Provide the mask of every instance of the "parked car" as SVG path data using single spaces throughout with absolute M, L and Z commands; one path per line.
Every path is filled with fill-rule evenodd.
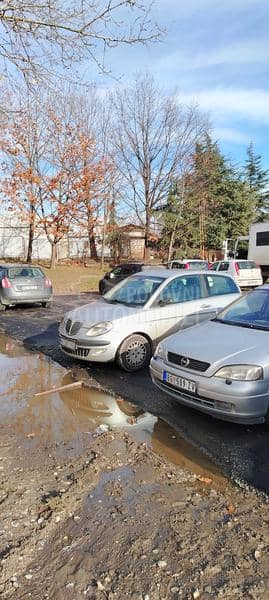
M 231 276 L 206 272 L 178 272 L 161 268 L 155 268 L 140 272 L 123 281 L 102 297 L 72 311 L 67 314 L 60 325 L 60 342 L 63 352 L 69 355 L 78 357 L 85 361 L 106 362 L 115 360 L 125 371 L 135 371 L 147 365 L 157 342 L 163 337 L 177 330 L 180 326 L 184 327 L 215 315 L 220 310 L 240 294 L 239 288 Z
M 167 263 L 168 268 L 173 269 L 171 268 L 194 270 L 207 270 L 209 269 L 209 265 L 208 261 L 204 260 L 196 259 L 186 259 L 182 260 L 174 259 L 176 260 L 172 260 Z
M 0 310 L 4 310 L 10 306 L 14 306 L 18 304 L 28 304 L 41 303 L 43 307 L 49 307 L 51 304 L 53 291 L 52 284 L 40 267 L 20 264 L 0 264 Z
M 121 281 L 132 275 L 141 271 L 144 265 L 144 262 L 134 262 L 130 263 L 126 263 L 119 265 L 115 266 L 112 270 L 106 273 L 99 283 L 99 291 L 101 295 L 105 294 L 108 291 Z
M 260 267 L 256 265 L 255 261 L 247 260 L 242 260 L 228 259 L 215 262 L 211 266 L 211 270 L 225 272 L 227 272 L 234 277 L 238 284 L 241 288 L 246 287 L 256 287 L 262 285 L 263 281 L 262 273 Z
M 151 362 L 151 376 L 154 384 L 181 403 L 221 419 L 239 423 L 251 424 L 269 422 L 269 285 L 264 285 L 243 296 L 222 311 L 214 319 L 171 336 L 160 343 Z

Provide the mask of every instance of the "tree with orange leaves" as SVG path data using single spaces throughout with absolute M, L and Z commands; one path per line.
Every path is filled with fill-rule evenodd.
M 44 107 L 40 116 L 37 107 L 33 110 L 33 106 L 29 105 L 28 110 L 13 114 L 11 119 L 6 118 L 0 139 L 0 148 L 6 159 L 2 165 L 3 176 L 1 180 L 1 192 L 6 198 L 9 208 L 29 223 L 29 238 L 27 260 L 31 262 L 33 240 L 34 236 L 44 232 L 51 246 L 51 266 L 55 265 L 57 244 L 67 235 L 71 227 L 87 228 L 89 239 L 93 238 L 93 229 L 97 221 L 98 210 L 104 200 L 105 188 L 104 184 L 108 167 L 105 159 L 99 157 L 95 138 L 83 130 L 83 124 L 72 118 L 72 113 L 66 108 L 65 119 L 61 113 L 62 106 L 56 112 L 49 103 Z

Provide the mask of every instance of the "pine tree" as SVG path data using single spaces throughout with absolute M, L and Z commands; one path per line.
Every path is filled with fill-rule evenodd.
M 247 158 L 245 162 L 244 173 L 244 179 L 248 184 L 253 198 L 253 202 L 255 206 L 254 221 L 262 221 L 268 218 L 269 206 L 269 192 L 268 188 L 269 178 L 269 171 L 262 168 L 261 156 L 254 153 L 253 143 L 251 142 L 247 149 Z

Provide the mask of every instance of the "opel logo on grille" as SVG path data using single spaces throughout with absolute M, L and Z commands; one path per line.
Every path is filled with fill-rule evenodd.
M 190 362 L 188 358 L 186 357 L 182 357 L 180 361 L 180 363 L 182 367 L 186 367 L 188 366 Z

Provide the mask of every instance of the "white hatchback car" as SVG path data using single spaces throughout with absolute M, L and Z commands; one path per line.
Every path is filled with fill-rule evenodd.
M 103 362 L 116 361 L 125 371 L 135 371 L 147 365 L 158 341 L 176 331 L 215 316 L 217 312 L 226 306 L 240 295 L 240 290 L 233 278 L 228 275 L 209 272 L 178 272 L 161 268 L 156 268 L 140 272 L 124 280 L 109 291 L 104 296 L 66 314 L 60 326 L 60 344 L 64 353 L 86 361 Z
M 226 272 L 232 276 L 236 281 L 241 288 L 245 287 L 249 288 L 258 286 L 263 284 L 263 279 L 260 267 L 257 266 L 255 262 L 250 260 L 232 259 L 218 261 L 212 264 L 211 270 L 221 272 Z

